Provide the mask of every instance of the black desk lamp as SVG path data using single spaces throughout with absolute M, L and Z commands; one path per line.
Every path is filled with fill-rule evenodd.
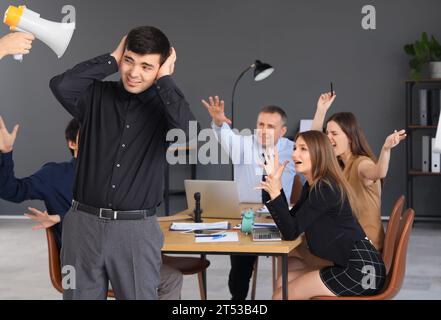
M 240 80 L 244 75 L 249 70 L 254 68 L 254 81 L 258 82 L 263 80 L 270 76 L 274 71 L 274 68 L 270 65 L 266 63 L 262 63 L 260 60 L 256 60 L 255 63 L 246 68 L 239 76 L 235 82 L 233 89 L 232 95 L 231 106 L 231 122 L 232 122 L 231 126 L 233 129 L 234 121 L 234 99 L 237 86 Z M 234 181 L 234 165 L 232 165 L 232 178 Z
M 231 110 L 231 114 L 232 128 L 234 124 L 234 99 L 237 86 L 240 80 L 247 71 L 254 68 L 254 79 L 257 83 L 257 81 L 261 81 L 265 79 L 271 75 L 274 71 L 274 68 L 270 65 L 266 63 L 262 63 L 260 60 L 256 60 L 255 63 L 246 68 L 239 76 L 236 81 L 233 88 L 231 104 L 232 109 Z

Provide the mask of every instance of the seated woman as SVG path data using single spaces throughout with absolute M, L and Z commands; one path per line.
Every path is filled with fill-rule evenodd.
M 332 115 L 326 123 L 326 133 L 332 145 L 344 175 L 348 181 L 353 190 L 357 195 L 357 200 L 352 204 L 356 207 L 357 218 L 364 231 L 377 249 L 381 251 L 383 247 L 384 236 L 384 232 L 381 220 L 381 197 L 382 179 L 386 177 L 389 165 L 391 149 L 398 145 L 401 140 L 405 139 L 406 135 L 404 130 L 396 131 L 387 137 L 383 146 L 378 161 L 368 143 L 363 131 L 357 122 L 356 118 L 351 112 L 340 112 Z M 312 130 L 317 130 L 322 131 L 324 121 L 326 113 L 336 96 L 330 93 L 325 93 L 320 96 L 317 105 L 317 109 L 312 126 Z
M 357 218 L 364 231 L 377 249 L 382 252 L 384 237 L 384 231 L 381 219 L 381 199 L 382 179 L 386 177 L 388 169 L 391 149 L 398 145 L 401 140 L 406 138 L 405 130 L 397 131 L 387 137 L 381 151 L 378 161 L 370 148 L 366 138 L 354 115 L 348 112 L 341 112 L 331 116 L 326 124 L 326 133 L 331 142 L 343 173 L 353 190 L 357 194 L 357 198 L 352 205 Z M 291 270 L 308 267 L 320 268 L 332 265 L 332 262 L 319 258 L 312 254 L 303 241 L 302 244 L 292 252 L 289 266 Z M 312 130 L 322 131 L 324 121 L 326 114 L 336 97 L 336 94 L 326 93 L 319 96 L 316 113 L 312 125 Z
M 296 171 L 304 175 L 307 181 L 303 188 L 301 197 L 294 207 L 290 210 L 282 188 L 281 177 L 287 162 L 280 166 L 277 152 L 265 155 L 266 160 L 265 169 L 268 175 L 258 188 L 263 189 L 269 193 L 271 200 L 266 203 L 267 207 L 285 240 L 292 240 L 304 233 L 310 252 L 320 258 L 333 262 L 333 266 L 325 267 L 319 270 L 309 267 L 289 272 L 288 295 L 289 299 L 309 299 L 316 296 L 339 296 L 372 295 L 378 293 L 385 283 L 386 271 L 381 255 L 372 244 L 353 215 L 351 204 L 353 200 L 352 192 L 340 169 L 331 144 L 328 138 L 323 133 L 316 131 L 309 131 L 297 135 L 293 157 Z M 281 299 L 282 294 L 280 286 L 274 292 L 273 299 Z

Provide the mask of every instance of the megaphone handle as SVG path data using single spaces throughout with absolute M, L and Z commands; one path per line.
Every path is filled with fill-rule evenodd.
M 13 56 L 14 60 L 21 62 L 23 61 L 23 55 L 21 54 L 17 54 Z
M 13 56 L 14 60 L 21 62 L 23 61 L 23 55 L 21 54 L 17 54 Z M 19 28 L 20 27 L 15 27 L 13 31 L 18 32 L 22 32 L 26 33 L 31 34 L 31 33 Z

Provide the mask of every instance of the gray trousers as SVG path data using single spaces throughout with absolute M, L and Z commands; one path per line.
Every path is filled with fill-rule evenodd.
M 181 300 L 181 293 L 183 282 L 183 277 L 182 273 L 178 270 L 171 267 L 166 264 L 162 264 L 160 271 L 160 284 L 158 290 L 158 300 Z
M 64 218 L 63 225 L 61 259 L 63 286 L 64 290 L 63 299 L 68 300 L 98 300 L 103 300 L 107 298 L 108 285 L 110 280 L 116 299 L 129 300 L 135 299 L 154 300 L 158 298 L 158 289 L 160 280 L 161 250 L 163 243 L 163 236 L 155 215 L 141 220 L 103 220 L 95 216 L 71 208 Z
M 158 290 L 158 300 L 181 300 L 181 293 L 183 282 L 183 274 L 178 270 L 166 264 L 162 264 L 160 270 L 160 284 Z M 112 289 L 111 283 L 109 283 L 109 289 Z

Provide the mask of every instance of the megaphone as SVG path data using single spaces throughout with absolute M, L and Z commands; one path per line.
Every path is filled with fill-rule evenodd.
M 40 18 L 40 14 L 28 9 L 24 6 L 14 7 L 16 6 L 9 6 L 4 15 L 4 23 L 9 26 L 12 31 L 18 31 L 30 33 L 50 47 L 56 54 L 60 58 L 65 52 L 69 44 L 75 29 L 75 23 L 60 23 L 54 22 Z M 22 55 L 14 55 L 14 60 L 22 60 Z

